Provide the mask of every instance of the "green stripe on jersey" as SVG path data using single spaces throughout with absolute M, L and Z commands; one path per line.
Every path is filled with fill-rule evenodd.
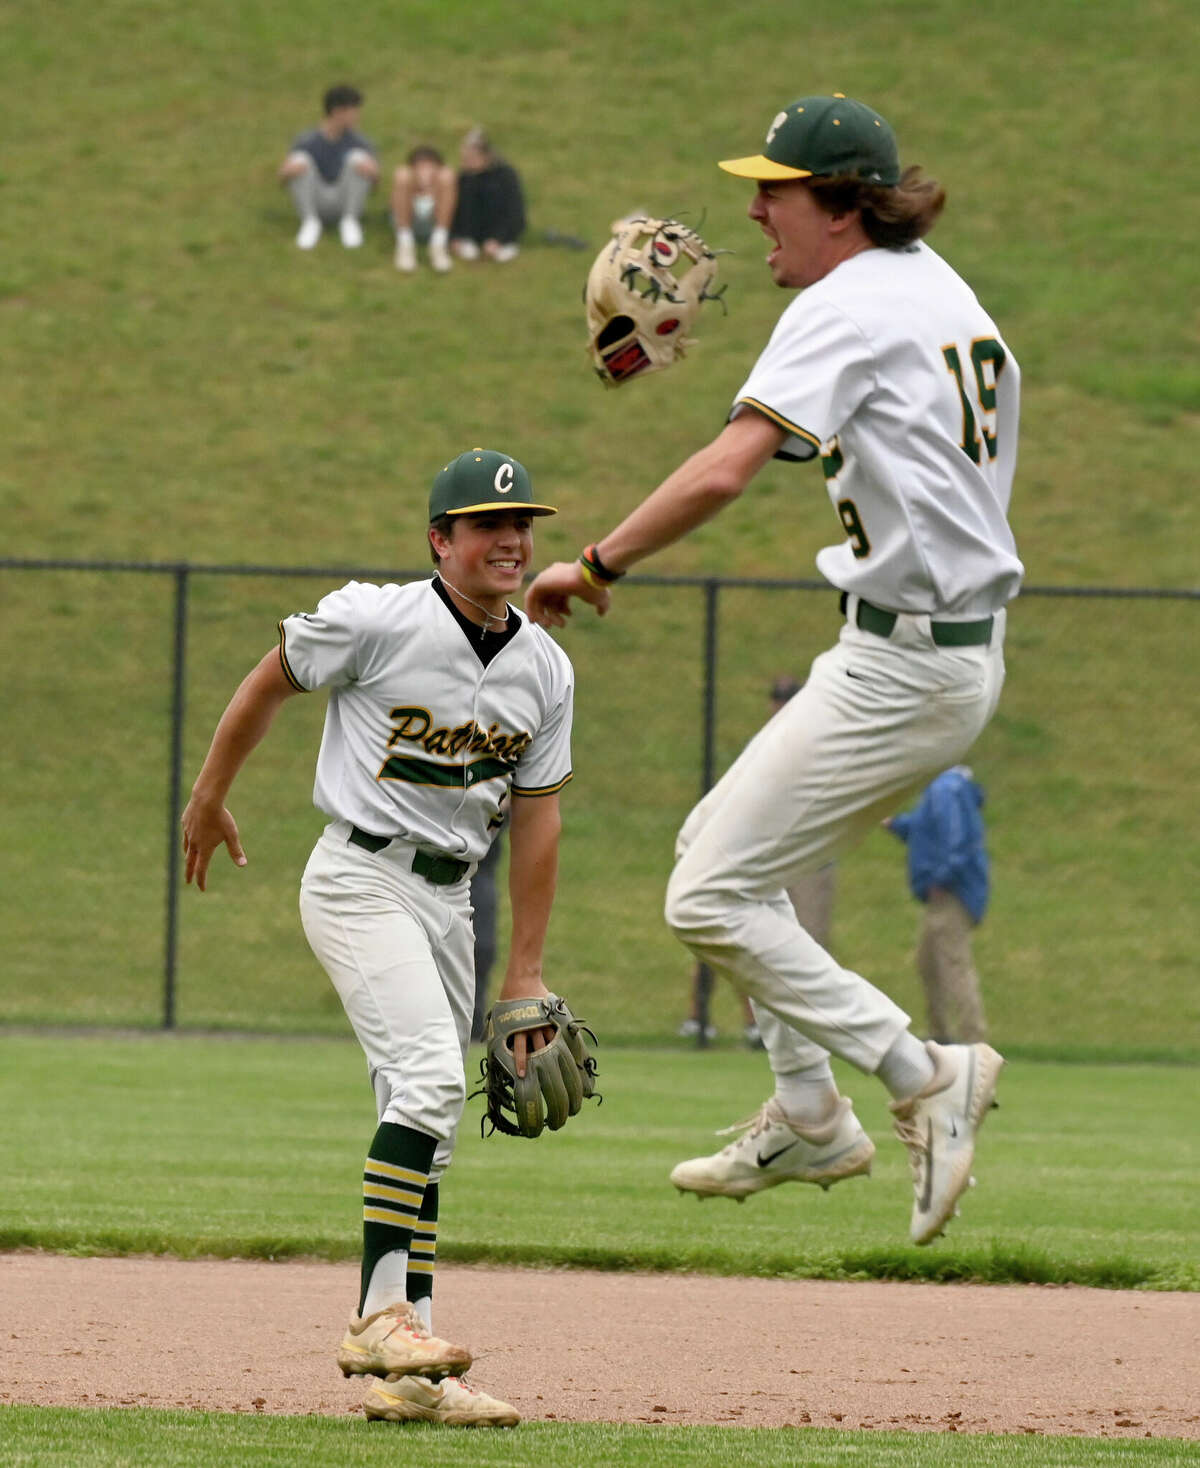
M 422 759 L 393 754 L 386 761 L 377 776 L 378 780 L 395 780 L 418 785 L 445 787 L 459 787 L 497 778 L 507 777 L 512 773 L 513 765 L 494 757 L 479 759 L 467 765 L 446 765 Z

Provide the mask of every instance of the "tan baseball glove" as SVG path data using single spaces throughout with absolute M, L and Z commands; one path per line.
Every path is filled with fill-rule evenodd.
M 697 232 L 677 221 L 635 215 L 615 222 L 613 239 L 602 249 L 591 267 L 585 290 L 590 355 L 597 373 L 606 386 L 617 386 L 631 378 L 668 367 L 683 356 L 687 347 L 695 344 L 689 335 L 704 300 L 720 300 L 724 289 L 713 292 L 718 260 Z

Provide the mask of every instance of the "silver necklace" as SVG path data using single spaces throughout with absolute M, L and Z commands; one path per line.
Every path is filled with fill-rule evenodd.
M 446 587 L 478 610 L 484 614 L 486 620 L 481 630 L 481 638 L 488 632 L 488 621 L 494 621 L 503 626 L 507 625 L 508 615 L 507 610 L 502 618 L 492 613 L 485 607 L 475 601 L 449 582 L 440 571 L 439 578 Z

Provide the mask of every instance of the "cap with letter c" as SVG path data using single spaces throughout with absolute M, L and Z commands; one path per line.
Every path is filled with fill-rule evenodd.
M 719 162 L 718 166 L 730 174 L 755 180 L 778 181 L 817 176 L 854 176 L 865 182 L 891 187 L 899 183 L 901 173 L 895 136 L 886 120 L 864 104 L 838 93 L 828 96 L 806 97 L 790 103 L 772 119 L 761 154 Z
M 524 465 L 510 456 L 495 450 L 475 448 L 461 454 L 443 467 L 433 481 L 429 501 L 430 523 L 442 516 L 505 510 L 514 510 L 536 516 L 556 514 L 556 507 L 534 502 L 530 476 Z

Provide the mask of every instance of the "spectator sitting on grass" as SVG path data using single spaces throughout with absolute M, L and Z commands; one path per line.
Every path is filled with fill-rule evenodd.
M 396 235 L 395 264 L 398 270 L 411 274 L 417 267 L 417 245 L 428 245 L 429 264 L 439 274 L 449 271 L 452 263 L 448 247 L 450 226 L 454 219 L 458 196 L 458 186 L 455 173 L 435 147 L 421 145 L 412 149 L 405 163 L 394 170 L 391 199 L 391 218 Z
M 297 137 L 279 170 L 279 179 L 288 186 L 301 223 L 295 242 L 302 250 L 311 250 L 319 241 L 325 224 L 337 224 L 343 246 L 356 249 L 364 242 L 361 221 L 369 194 L 380 174 L 373 145 L 356 130 L 364 98 L 356 88 L 346 85 L 330 86 L 323 98 L 325 120 L 316 128 Z
M 500 263 L 511 261 L 519 252 L 519 239 L 525 228 L 525 210 L 521 182 L 514 167 L 495 153 L 485 132 L 476 126 L 467 133 L 461 144 L 457 207 L 451 232 L 453 252 L 462 260 L 477 260 L 482 257 Z

